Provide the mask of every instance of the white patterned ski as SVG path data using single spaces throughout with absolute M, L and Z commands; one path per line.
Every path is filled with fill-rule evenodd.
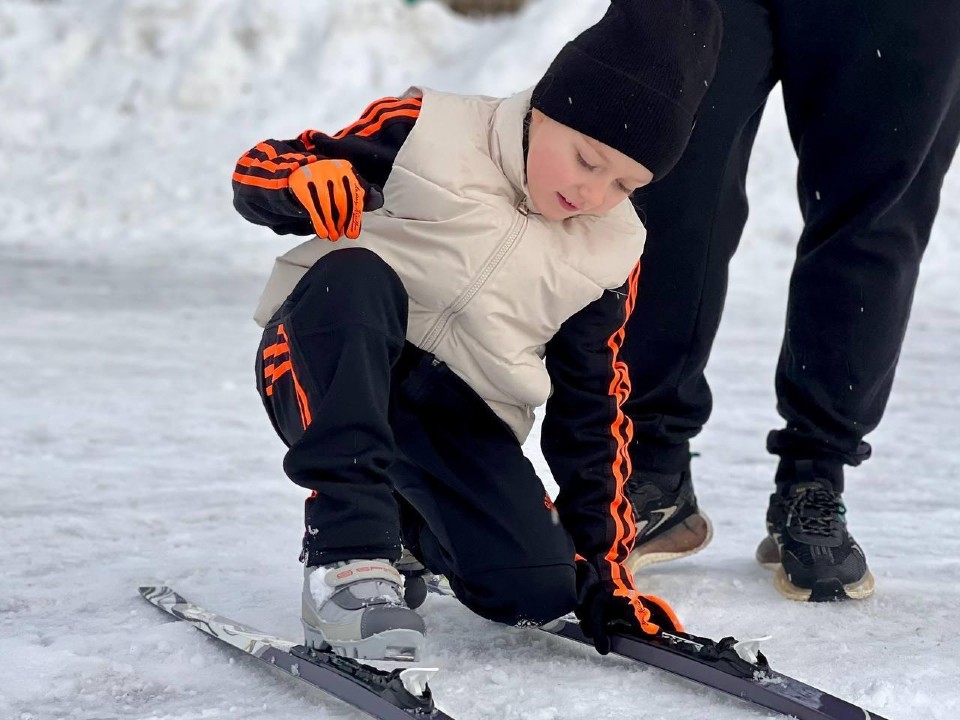
M 191 624 L 203 632 L 286 673 L 312 685 L 379 720 L 454 720 L 436 707 L 427 683 L 435 668 L 405 668 L 386 671 L 327 652 L 319 652 L 274 636 L 204 609 L 189 602 L 167 586 L 144 586 L 139 588 L 141 594 L 147 601 L 178 619 Z

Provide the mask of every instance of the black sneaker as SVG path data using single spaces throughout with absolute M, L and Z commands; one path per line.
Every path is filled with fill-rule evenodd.
M 850 534 L 846 525 L 844 504 L 831 479 L 818 472 L 811 461 L 799 461 L 791 471 L 787 482 L 778 482 L 778 491 L 771 495 L 766 521 L 768 535 L 757 548 L 756 557 L 761 564 L 776 571 L 775 586 L 780 593 L 789 599 L 801 601 L 825 601 L 867 598 L 874 592 L 874 579 L 868 568 L 863 551 Z M 783 479 L 784 473 L 778 471 L 778 481 Z
M 632 573 L 651 564 L 678 559 L 698 552 L 707 546 L 712 538 L 713 530 L 709 519 L 698 507 L 689 470 L 675 474 L 664 474 L 639 471 L 627 484 L 627 492 L 633 506 L 637 531 L 634 549 L 624 563 Z

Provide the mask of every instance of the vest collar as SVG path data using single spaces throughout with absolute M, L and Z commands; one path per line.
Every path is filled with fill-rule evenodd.
M 505 177 L 517 191 L 518 199 L 525 199 L 528 209 L 537 213 L 530 197 L 526 179 L 523 135 L 524 131 L 524 119 L 529 111 L 533 88 L 530 88 L 501 101 L 494 113 L 492 128 L 491 153 L 494 160 L 500 167 Z

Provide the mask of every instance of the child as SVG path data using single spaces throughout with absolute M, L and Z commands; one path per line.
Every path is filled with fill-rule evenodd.
M 680 625 L 666 602 L 639 594 L 624 564 L 636 534 L 625 486 L 631 475 L 631 424 L 620 409 L 629 392 L 628 370 L 618 355 L 636 291 L 645 232 L 628 198 L 632 191 L 666 174 L 686 146 L 698 105 L 715 68 L 721 17 L 712 0 L 614 0 L 606 15 L 565 47 L 534 89 L 505 99 L 451 95 L 421 88 L 373 103 L 355 123 L 332 136 L 308 129 L 295 140 L 262 142 L 240 159 L 233 180 L 236 208 L 245 218 L 282 234 L 317 235 L 278 259 L 256 314 L 265 331 L 257 362 L 257 383 L 273 426 L 289 448 L 283 469 L 294 482 L 312 491 L 305 508 L 303 619 L 307 645 L 359 658 L 415 658 L 423 640 L 424 622 L 404 601 L 402 577 L 394 567 L 404 546 L 433 573 L 445 575 L 460 601 L 483 617 L 512 625 L 541 624 L 574 610 L 601 653 L 609 651 L 609 631 L 653 633 Z M 521 448 L 534 422 L 534 408 L 546 403 L 541 447 L 561 492 L 552 503 Z

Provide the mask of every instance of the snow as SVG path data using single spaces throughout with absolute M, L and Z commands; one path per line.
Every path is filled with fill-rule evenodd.
M 432 1 L 410 7 L 398 0 L 98 0 L 6 0 L 0 4 L 0 335 L 2 426 L 0 437 L 0 717 L 16 720 L 140 720 L 355 718 L 359 715 L 302 684 L 267 671 L 183 624 L 173 623 L 137 596 L 138 584 L 169 583 L 193 601 L 277 635 L 299 636 L 301 492 L 281 474 L 282 451 L 253 391 L 253 356 L 259 333 L 249 318 L 274 255 L 290 242 L 243 222 L 230 207 L 229 177 L 238 154 L 265 136 L 289 137 L 308 126 L 332 130 L 347 124 L 372 100 L 416 83 L 465 92 L 505 95 L 534 82 L 563 42 L 601 13 L 604 0 L 533 0 L 517 17 L 486 21 L 460 19 Z M 733 268 L 727 312 L 709 372 L 716 395 L 715 416 L 697 443 L 697 492 L 716 525 L 715 543 L 700 555 L 643 572 L 640 587 L 669 599 L 692 631 L 707 635 L 774 636 L 764 647 L 775 668 L 892 718 L 954 718 L 960 710 L 960 640 L 954 626 L 960 607 L 960 486 L 955 434 L 960 418 L 960 320 L 954 274 L 960 254 L 960 170 L 948 175 L 891 401 L 882 427 L 871 436 L 876 458 L 849 473 L 849 520 L 877 575 L 877 596 L 862 603 L 815 605 L 783 601 L 751 555 L 760 536 L 774 462 L 763 450 L 765 432 L 778 424 L 771 386 L 799 217 L 793 193 L 795 162 L 776 97 L 761 128 L 750 175 L 752 215 Z M 602 717 L 743 719 L 775 716 L 685 682 L 539 633 L 496 626 L 469 613 L 450 598 L 430 597 L 423 608 L 429 628 L 426 658 L 444 668 L 432 683 L 442 708 L 461 719 L 575 720 Z M 528 452 L 546 477 L 535 434 Z

